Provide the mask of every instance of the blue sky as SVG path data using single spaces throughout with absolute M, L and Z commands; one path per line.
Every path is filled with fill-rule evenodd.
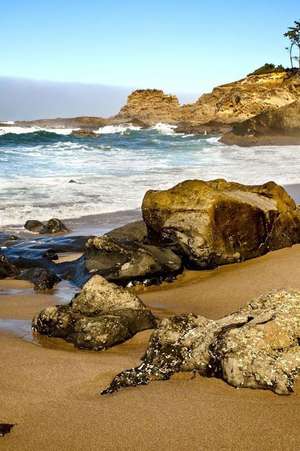
M 0 0 L 0 31 L 1 53 L 0 76 L 23 77 L 56 81 L 77 81 L 87 83 L 98 83 L 119 86 L 162 88 L 169 92 L 204 92 L 218 84 L 240 78 L 265 62 L 288 64 L 288 60 L 283 33 L 300 15 L 299 0 L 293 0 L 210 1 L 192 0 L 178 1 L 162 0 L 145 1 L 139 0 L 97 0 L 73 1 Z

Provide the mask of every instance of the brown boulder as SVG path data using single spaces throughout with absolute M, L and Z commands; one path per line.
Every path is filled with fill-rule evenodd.
M 207 182 L 198 180 L 189 180 L 181 183 L 170 189 L 163 191 L 148 191 L 144 198 L 142 206 L 143 217 L 147 227 L 149 240 L 153 243 L 169 247 L 181 256 L 186 267 L 203 268 L 210 268 L 224 264 L 237 262 L 262 255 L 269 251 L 293 245 L 300 241 L 300 216 L 295 203 L 283 188 L 272 182 L 256 186 L 249 186 L 222 180 L 215 180 Z

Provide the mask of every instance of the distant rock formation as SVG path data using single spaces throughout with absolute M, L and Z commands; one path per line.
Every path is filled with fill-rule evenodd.
M 300 145 L 300 101 L 296 101 L 292 103 L 275 110 L 273 109 L 262 113 L 254 117 L 233 126 L 232 131 L 227 133 L 222 137 L 221 141 L 227 144 L 236 144 L 242 146 L 265 145 Z
M 223 134 L 229 132 L 232 126 L 265 112 L 278 109 L 300 100 L 300 73 L 296 71 L 286 70 L 275 71 L 268 73 L 253 73 L 240 80 L 219 86 L 213 89 L 211 93 L 202 95 L 196 102 L 181 106 L 176 96 L 165 94 L 162 90 L 154 89 L 137 90 L 129 95 L 127 103 L 116 116 L 107 119 L 95 117 L 84 117 L 16 122 L 18 126 L 34 126 L 57 128 L 77 128 L 90 131 L 97 129 L 102 126 L 129 123 L 145 128 L 161 122 L 178 125 L 178 132 L 203 134 L 210 133 Z M 80 131 L 77 135 L 83 136 L 84 131 Z M 243 133 L 235 132 L 233 133 L 243 135 Z M 230 135 L 226 139 L 230 140 Z M 259 141 L 264 144 L 263 140 Z
M 150 125 L 159 122 L 165 122 L 179 125 L 180 131 L 188 132 L 192 131 L 201 133 L 215 131 L 224 131 L 224 126 L 245 120 L 262 112 L 272 109 L 279 108 L 300 99 L 300 74 L 288 71 L 256 75 L 250 74 L 244 79 L 214 88 L 212 92 L 201 96 L 195 103 L 181 106 L 176 96 L 166 95 L 162 90 L 139 90 L 134 92 L 128 97 L 128 101 L 115 118 L 126 120 L 139 119 Z
M 126 121 L 130 121 L 132 119 L 138 119 L 150 125 L 160 122 L 171 123 L 175 123 L 178 121 L 180 110 L 180 105 L 177 96 L 165 94 L 162 90 L 152 89 L 147 89 L 145 90 L 137 90 L 129 95 L 127 103 L 120 111 L 116 118 Z

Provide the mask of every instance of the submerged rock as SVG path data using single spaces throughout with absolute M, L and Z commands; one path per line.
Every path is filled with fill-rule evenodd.
M 34 331 L 46 336 L 63 338 L 73 343 L 76 347 L 97 350 L 102 350 L 131 338 L 136 332 L 155 327 L 156 323 L 155 318 L 138 297 L 126 290 L 106 281 L 103 277 L 96 275 L 91 278 L 84 286 L 81 292 L 75 296 L 69 305 L 52 306 L 43 310 L 33 319 L 32 326 Z
M 237 262 L 262 255 L 269 251 L 289 246 L 300 242 L 300 214 L 295 203 L 283 188 L 272 182 L 256 186 L 249 186 L 222 180 L 215 180 L 207 182 L 198 180 L 189 180 L 181 183 L 170 189 L 163 191 L 148 191 L 144 198 L 142 207 L 143 217 L 148 230 L 148 238 L 153 244 L 168 247 L 181 255 L 186 266 L 194 268 L 211 268 L 224 264 Z
M 131 282 L 148 280 L 149 284 L 176 276 L 182 269 L 181 259 L 171 249 L 165 249 L 135 241 L 114 239 L 109 236 L 100 236 L 88 240 L 86 245 L 85 256 L 85 263 L 86 267 L 89 272 L 96 272 L 104 277 L 108 280 L 124 284 Z
M 270 389 L 278 394 L 288 394 L 292 392 L 295 379 L 300 371 L 300 349 L 299 345 L 300 329 L 300 292 L 282 290 L 259 297 L 237 312 L 216 321 L 190 314 L 163 319 L 160 323 L 158 329 L 153 332 L 146 353 L 138 367 L 125 371 L 116 376 L 108 388 L 104 390 L 103 394 L 112 393 L 124 387 L 148 384 L 151 380 L 162 380 L 169 379 L 175 372 L 194 372 L 204 376 L 221 378 L 234 387 L 240 387 Z

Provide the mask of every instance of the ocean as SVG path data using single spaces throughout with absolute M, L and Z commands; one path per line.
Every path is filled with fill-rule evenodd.
M 71 135 L 72 129 L 42 129 L 35 127 L 25 129 L 12 125 L 0 128 L 0 227 L 21 226 L 29 219 L 47 220 L 52 217 L 64 219 L 132 210 L 140 207 L 145 192 L 150 189 L 164 189 L 186 179 L 208 179 L 222 178 L 249 184 L 257 184 L 272 180 L 283 185 L 300 183 L 300 146 L 280 147 L 262 147 L 242 148 L 220 144 L 217 136 L 203 136 L 176 134 L 173 127 L 166 124 L 159 124 L 151 129 L 144 130 L 130 126 L 109 126 L 99 129 L 96 138 L 77 138 Z

